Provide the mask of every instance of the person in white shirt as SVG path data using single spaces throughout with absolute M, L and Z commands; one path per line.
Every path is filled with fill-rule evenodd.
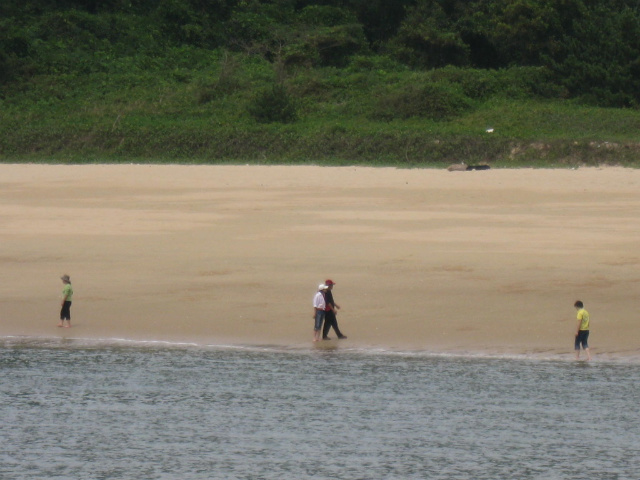
M 326 305 L 324 296 L 324 292 L 327 288 L 326 284 L 321 284 L 318 286 L 318 290 L 313 299 L 314 315 L 313 314 L 314 322 L 314 334 L 313 341 L 316 342 L 320 340 L 320 336 L 323 323 L 325 315 L 325 309 Z

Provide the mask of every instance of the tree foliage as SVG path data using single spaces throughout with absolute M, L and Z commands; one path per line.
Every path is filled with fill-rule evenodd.
M 436 0 L 426 0 L 407 10 L 407 15 L 393 39 L 388 44 L 392 53 L 396 55 L 404 62 L 412 67 L 425 68 L 436 68 L 448 65 L 467 65 L 469 58 L 469 46 L 464 43 L 459 32 L 456 30 L 452 16 L 447 14 L 442 5 Z
M 122 64 L 151 68 L 173 48 L 223 49 L 258 56 L 289 68 L 322 67 L 346 67 L 352 59 L 368 55 L 386 55 L 414 70 L 425 70 L 449 65 L 477 69 L 497 69 L 513 67 L 543 67 L 553 74 L 553 81 L 569 96 L 602 105 L 638 106 L 640 98 L 640 3 L 630 0 L 405 0 L 391 2 L 379 0 L 42 0 L 35 1 L 3 0 L 0 4 L 0 84 L 24 81 L 37 74 L 83 74 L 89 72 L 110 71 Z

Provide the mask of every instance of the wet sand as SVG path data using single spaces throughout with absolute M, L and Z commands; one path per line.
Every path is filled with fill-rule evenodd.
M 442 352 L 541 355 L 572 355 L 576 299 L 582 299 L 592 318 L 590 343 L 595 356 L 640 356 L 640 320 L 636 317 L 640 295 L 640 171 L 620 168 L 561 170 L 520 169 L 459 172 L 382 168 L 293 166 L 0 165 L 0 276 L 0 335 L 112 338 L 222 344 L 312 345 L 312 300 L 317 284 L 328 278 L 335 280 L 334 297 L 343 308 L 337 318 L 348 340 L 322 342 L 318 345 Z M 60 275 L 69 273 L 75 291 L 71 329 L 57 328 L 61 289 Z

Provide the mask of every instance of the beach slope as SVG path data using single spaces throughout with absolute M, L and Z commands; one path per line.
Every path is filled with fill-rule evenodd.
M 311 345 L 313 321 L 311 301 L 317 284 L 328 278 L 335 280 L 334 296 L 342 308 L 337 318 L 348 340 L 321 343 L 367 348 L 448 352 L 541 355 L 572 354 L 575 319 L 574 300 L 581 299 L 592 316 L 591 343 L 595 355 L 637 355 L 640 327 L 636 317 L 640 286 L 640 171 L 620 168 L 564 170 L 522 169 L 460 172 L 383 168 L 292 166 L 20 165 L 0 165 L 0 276 L 0 335 L 149 340 L 219 344 Z M 57 328 L 63 274 L 69 274 L 75 291 L 71 329 Z

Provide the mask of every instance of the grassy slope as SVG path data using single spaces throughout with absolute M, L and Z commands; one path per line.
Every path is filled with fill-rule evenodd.
M 259 59 L 213 52 L 191 65 L 147 68 L 125 63 L 104 73 L 34 77 L 28 84 L 14 85 L 0 102 L 0 162 L 97 162 L 296 163 L 395 165 L 408 167 L 441 166 L 460 161 L 468 163 L 489 163 L 495 167 L 618 164 L 640 166 L 640 116 L 636 110 L 606 109 L 580 106 L 563 100 L 536 100 L 520 91 L 505 92 L 499 80 L 488 94 L 465 96 L 469 108 L 443 119 L 402 115 L 401 106 L 390 105 L 397 118 L 379 119 L 380 99 L 396 97 L 416 85 L 433 83 L 433 74 L 365 68 L 300 70 L 286 72 L 285 84 L 298 109 L 298 120 L 290 123 L 258 123 L 247 111 L 257 92 L 274 83 L 274 66 Z

